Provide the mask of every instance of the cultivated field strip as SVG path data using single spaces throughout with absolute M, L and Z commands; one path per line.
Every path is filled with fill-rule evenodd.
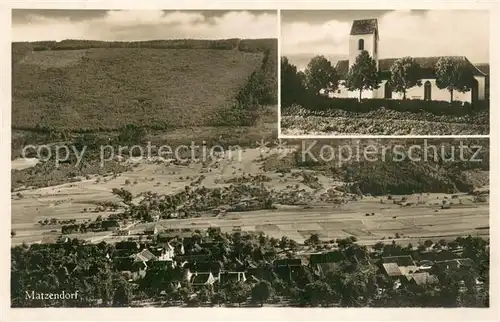
M 433 135 L 437 136 L 442 135 L 470 135 L 485 134 L 489 133 L 489 127 L 487 124 L 483 125 L 479 125 L 467 123 L 451 123 L 424 121 L 405 120 L 401 122 L 389 119 L 373 119 L 333 117 L 326 117 L 310 116 L 306 117 L 296 116 L 283 116 L 281 120 L 281 134 L 289 136 L 311 135 L 330 137 L 337 135 L 349 135 L 353 136 L 360 135 Z

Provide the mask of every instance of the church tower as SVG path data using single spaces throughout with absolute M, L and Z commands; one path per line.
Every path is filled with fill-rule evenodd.
M 379 39 L 378 24 L 377 19 L 367 19 L 363 20 L 355 20 L 352 25 L 349 40 L 349 68 L 353 65 L 355 61 L 357 56 L 364 50 L 368 52 L 375 60 L 378 68 L 378 45 Z

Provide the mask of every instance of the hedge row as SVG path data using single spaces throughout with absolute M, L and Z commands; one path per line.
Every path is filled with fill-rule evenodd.
M 310 97 L 304 107 L 310 110 L 321 111 L 335 109 L 339 109 L 352 112 L 361 113 L 366 113 L 382 107 L 401 112 L 410 112 L 415 113 L 426 112 L 438 115 L 444 115 L 463 116 L 473 114 L 480 112 L 489 111 L 489 100 L 479 101 L 472 104 L 467 102 L 453 101 L 455 102 L 439 101 L 409 100 L 383 99 L 367 99 L 360 102 L 355 98 L 340 98 L 318 97 Z
M 230 109 L 224 108 L 220 109 L 217 114 L 213 125 L 220 126 L 250 126 L 255 124 L 259 116 L 258 109 L 259 106 L 277 104 L 276 62 L 273 58 L 273 51 L 269 49 L 265 50 L 261 65 L 257 70 L 252 73 L 244 87 L 242 87 L 236 96 L 236 104 Z
M 165 49 L 213 49 L 230 50 L 237 49 L 246 52 L 258 52 L 277 47 L 277 40 L 272 38 L 256 39 L 243 39 L 233 38 L 231 39 L 211 40 L 189 39 L 155 40 L 147 41 L 134 41 L 130 42 L 124 41 L 115 41 L 77 40 L 70 39 L 59 41 L 43 41 L 26 43 L 16 42 L 12 46 L 19 46 L 23 44 L 30 44 L 33 51 L 60 50 L 78 50 L 96 48 L 142 48 Z

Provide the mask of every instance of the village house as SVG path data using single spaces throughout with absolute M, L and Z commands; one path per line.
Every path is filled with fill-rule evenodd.
M 128 256 L 123 256 L 128 250 L 124 249 L 120 252 L 122 256 L 119 255 L 114 258 L 113 261 L 117 270 L 127 277 L 127 279 L 131 281 L 135 281 L 145 277 L 148 266 L 148 262 L 156 259 L 156 256 L 147 249 L 142 249 L 141 251 Z
M 156 245 L 159 247 L 157 248 L 160 252 L 159 256 L 158 254 L 157 256 L 159 261 L 172 261 L 174 260 L 175 252 L 175 248 L 169 243 L 163 243 Z
M 173 246 L 168 243 L 159 243 L 154 246 L 150 247 L 150 251 L 155 257 L 154 265 L 166 268 L 174 268 L 177 266 L 177 262 L 174 260 L 175 254 L 175 250 Z
M 130 281 L 135 281 L 140 279 L 146 276 L 146 272 L 148 267 L 145 261 L 135 261 L 133 257 L 128 256 L 126 257 L 116 257 L 112 260 L 116 269 Z
M 245 282 L 247 278 L 246 277 L 245 272 L 241 271 L 237 272 L 227 271 L 223 272 L 219 272 L 218 279 L 220 285 L 225 285 L 230 283 Z
M 423 251 L 418 254 L 418 259 L 421 261 L 420 266 L 422 266 L 422 261 L 427 261 L 432 263 L 441 261 L 452 260 L 456 258 L 456 254 L 452 251 L 447 249 L 442 249 L 444 250 L 431 250 Z
M 130 257 L 132 255 L 139 252 L 140 251 L 145 248 L 145 245 L 143 245 L 137 241 L 127 240 L 122 240 L 124 241 L 117 242 L 115 245 L 115 250 L 113 253 L 113 260 L 116 258 Z
M 248 261 L 240 260 L 239 258 L 235 258 L 233 262 L 227 263 L 227 269 L 233 271 L 245 271 L 247 266 L 249 265 L 249 263 Z
M 301 258 L 287 258 L 285 259 L 279 259 L 274 261 L 274 268 L 276 273 L 279 277 L 285 281 L 293 281 L 295 280 L 304 273 L 304 265 Z
M 262 281 L 256 277 L 252 275 L 250 275 L 250 277 L 249 275 L 247 279 L 246 277 L 245 283 L 251 286 L 252 287 L 256 284 L 260 283 Z
M 342 83 L 357 57 L 363 51 L 367 51 L 375 61 L 382 78 L 382 81 L 379 88 L 372 91 L 367 90 L 362 92 L 362 98 L 376 98 L 383 99 L 402 98 L 402 95 L 393 91 L 387 81 L 390 79 L 390 69 L 393 64 L 398 58 L 389 58 L 379 59 L 379 32 L 377 19 L 365 19 L 363 20 L 355 20 L 352 25 L 349 38 L 349 59 L 338 61 L 335 67 L 336 71 L 340 78 Z M 413 57 L 422 68 L 422 86 L 416 86 L 408 90 L 406 97 L 410 99 L 450 101 L 450 93 L 445 89 L 439 89 L 436 84 L 435 65 L 441 57 Z M 472 74 L 474 78 L 472 89 L 465 93 L 454 92 L 454 100 L 466 102 L 471 102 L 487 99 L 486 86 L 489 81 L 487 72 L 489 73 L 489 64 L 481 64 L 476 67 L 465 56 L 455 56 L 451 58 L 459 60 Z M 341 98 L 359 98 L 359 91 L 349 91 L 345 86 L 340 85 L 334 96 Z M 407 56 L 412 56 L 409 51 Z
M 188 278 L 188 279 L 192 286 L 194 290 L 199 289 L 205 287 L 213 287 L 213 285 L 216 281 L 216 279 L 212 273 L 213 272 L 197 272 L 193 273 L 189 273 Z
M 256 263 L 248 261 L 245 269 L 247 278 L 254 278 L 257 280 L 261 280 L 263 279 L 268 280 L 272 279 L 273 275 L 273 264 L 265 261 L 261 265 L 257 265 Z
M 213 277 L 217 280 L 220 273 L 223 269 L 223 265 L 221 262 L 213 261 L 194 262 L 194 261 L 189 262 L 185 261 L 186 262 L 179 263 L 179 265 L 183 270 L 184 280 L 190 282 L 193 280 L 193 276 L 198 275 L 204 276 L 208 278 L 208 274 Z M 201 277 L 196 280 L 200 282 Z
M 183 262 L 193 263 L 210 262 L 212 259 L 210 255 L 208 254 L 198 254 L 194 255 L 188 254 L 177 254 L 179 255 L 175 255 L 174 260 L 179 263 L 185 263 Z
M 403 285 L 407 286 L 410 285 L 414 285 L 435 284 L 439 281 L 437 276 L 430 270 L 432 263 L 433 262 L 426 260 L 421 261 L 418 266 L 410 255 L 405 255 L 399 256 L 382 257 L 382 270 L 387 276 L 393 280 L 395 289 Z
M 435 262 L 434 267 L 441 271 L 448 270 L 455 270 L 470 271 L 475 269 L 476 268 L 476 264 L 471 259 L 467 258 L 462 258 L 464 259 L 455 259 L 439 261 Z
M 131 255 L 130 258 L 132 258 L 134 262 L 142 262 L 147 263 L 147 262 L 152 260 L 156 260 L 157 258 L 152 252 L 147 249 L 144 249 L 138 253 Z
M 420 285 L 418 286 L 429 284 L 435 284 L 439 282 L 438 278 L 434 275 L 428 272 L 417 272 L 412 274 L 410 280 L 409 279 L 409 284 Z
M 395 277 L 408 276 L 412 273 L 418 270 L 418 267 L 410 255 L 403 255 L 401 256 L 391 256 L 382 258 L 382 268 L 386 275 L 390 277 Z
M 324 278 L 328 272 L 331 272 L 335 270 L 345 258 L 342 253 L 343 252 L 337 251 L 331 251 L 333 252 L 328 252 L 316 254 L 311 254 L 309 258 L 309 265 L 316 276 L 320 278 Z
M 404 284 L 408 284 L 412 279 L 412 274 L 418 271 L 418 267 L 414 261 L 411 256 L 405 255 L 401 256 L 395 256 L 383 257 L 382 260 L 381 268 L 385 275 L 392 279 L 394 283 L 394 288 L 397 288 Z
M 131 269 L 127 270 L 121 271 L 121 273 L 129 282 L 136 281 L 140 280 L 146 276 L 147 268 L 148 268 L 145 262 L 138 262 L 138 263 L 134 263 Z

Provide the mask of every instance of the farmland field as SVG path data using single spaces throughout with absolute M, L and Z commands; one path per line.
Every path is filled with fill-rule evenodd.
M 358 113 L 336 110 L 321 112 L 316 112 L 303 110 L 291 112 L 285 109 L 282 113 L 281 124 L 281 134 L 290 136 L 303 135 L 329 136 L 336 135 L 473 135 L 489 133 L 489 119 L 487 114 L 470 117 L 439 116 L 428 113 L 419 114 L 406 112 L 406 113 L 381 109 L 378 109 L 368 113 Z
M 96 205 L 106 201 L 117 202 L 118 198 L 111 193 L 113 188 L 125 188 L 135 196 L 148 191 L 160 194 L 174 194 L 182 191 L 203 174 L 201 185 L 207 188 L 229 186 L 229 179 L 251 174 L 267 176 L 270 180 L 260 183 L 270 189 L 287 193 L 298 191 L 311 194 L 308 205 L 289 205 L 276 203 L 276 209 L 238 212 L 231 212 L 218 216 L 207 212 L 196 218 L 165 219 L 158 222 L 160 229 L 184 229 L 191 230 L 218 227 L 227 232 L 237 229 L 260 232 L 279 238 L 284 235 L 301 243 L 315 232 L 324 241 L 353 235 L 363 244 L 373 244 L 379 241 L 406 243 L 414 243 L 427 239 L 450 239 L 469 234 L 489 237 L 489 207 L 487 201 L 477 202 L 467 193 L 450 194 L 444 193 L 418 193 L 406 195 L 407 201 L 414 204 L 406 207 L 394 203 L 385 195 L 375 197 L 369 196 L 339 204 L 320 201 L 319 195 L 325 193 L 325 189 L 341 185 L 337 179 L 312 169 L 310 173 L 316 175 L 323 189 L 313 189 L 303 179 L 300 169 L 292 168 L 290 173 L 282 174 L 263 167 L 264 162 L 277 154 L 275 149 L 263 153 L 257 149 L 243 149 L 240 160 L 222 159 L 209 169 L 203 169 L 199 161 L 184 166 L 144 161 L 118 176 L 96 176 L 76 182 L 43 188 L 22 190 L 12 194 L 12 229 L 17 233 L 12 239 L 13 244 L 39 242 L 43 237 L 60 235 L 60 225 L 41 227 L 37 222 L 46 218 L 56 218 L 60 220 L 93 220 L 99 215 L 106 215 L 110 212 L 92 212 Z M 94 242 L 104 241 L 115 242 L 125 237 L 114 236 L 110 233 L 102 232 L 76 235 Z M 130 226 L 131 234 L 142 233 L 150 224 L 138 223 Z M 476 181 L 475 189 L 487 189 L 488 182 Z M 451 209 L 440 209 L 443 200 L 450 200 Z

